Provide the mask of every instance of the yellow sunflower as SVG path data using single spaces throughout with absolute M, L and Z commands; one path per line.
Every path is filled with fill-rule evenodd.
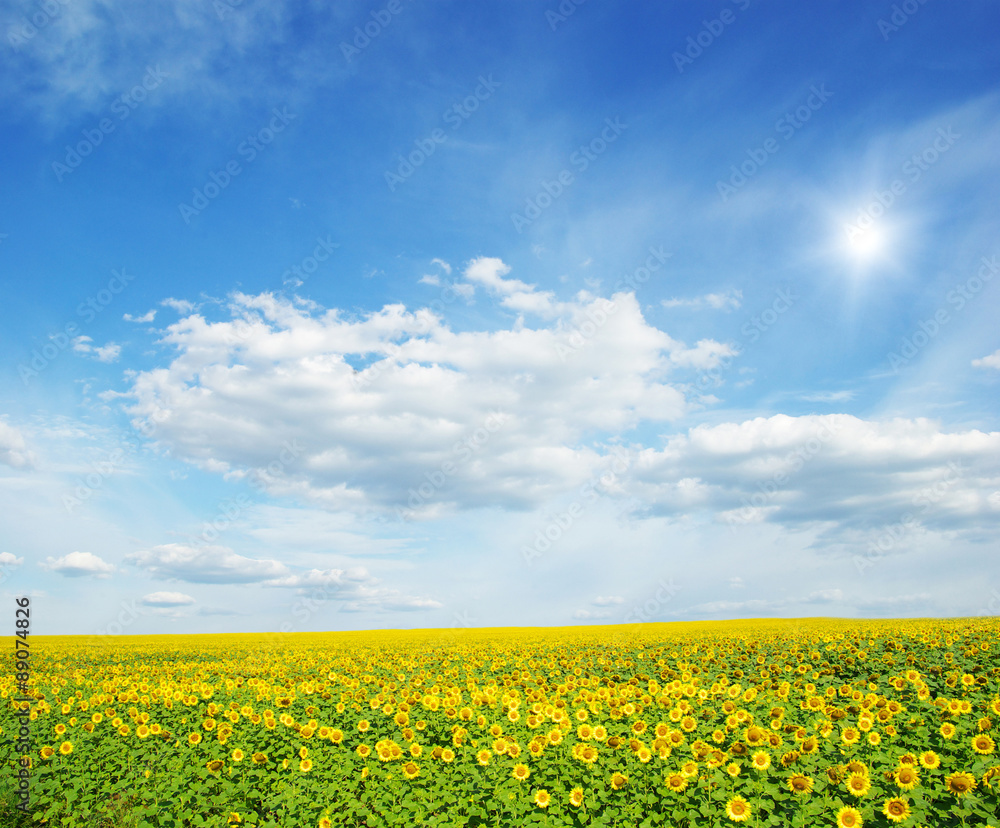
M 727 816 L 731 821 L 738 822 L 742 822 L 748 819 L 751 814 L 751 807 L 747 801 L 739 796 L 735 796 L 726 803 L 725 811 Z
M 861 828 L 863 821 L 861 813 L 855 808 L 844 806 L 837 813 L 837 824 L 838 828 Z
M 910 809 L 906 800 L 899 797 L 895 797 L 887 800 L 883 806 L 882 813 L 893 822 L 900 822 L 906 819 L 910 814 Z
M 534 803 L 541 808 L 547 808 L 551 801 L 551 797 L 547 790 L 540 789 L 535 792 Z

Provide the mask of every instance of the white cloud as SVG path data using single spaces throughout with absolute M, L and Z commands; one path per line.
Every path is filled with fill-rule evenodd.
M 424 284 L 435 286 L 441 286 L 440 277 L 436 275 L 432 274 L 425 274 L 419 279 L 419 283 Z
M 806 603 L 829 603 L 842 601 L 844 596 L 842 590 L 838 588 L 833 588 L 815 591 L 809 594 L 806 599 Z
M 661 300 L 661 305 L 667 309 L 681 307 L 700 309 L 706 307 L 712 309 L 729 311 L 740 308 L 742 304 L 742 291 L 735 289 L 730 289 L 722 292 L 712 293 L 690 299 L 676 299 Z
M 619 605 L 624 603 L 624 598 L 620 596 L 597 596 L 592 603 L 596 606 L 602 606 Z
M 450 275 L 452 271 L 451 265 L 445 261 L 439 258 L 435 258 L 431 260 L 431 264 L 436 264 L 448 275 Z
M 170 297 L 165 299 L 161 300 L 160 304 L 163 306 L 168 307 L 182 314 L 189 313 L 195 309 L 195 304 L 187 300 L 177 299 Z
M 31 469 L 35 463 L 35 455 L 27 449 L 25 439 L 22 432 L 17 428 L 0 419 L 0 463 L 17 469 Z
M 123 320 L 139 323 L 148 323 L 154 321 L 156 313 L 155 309 L 147 311 L 147 313 L 141 316 L 133 316 L 127 312 L 123 316 Z
M 183 544 L 170 543 L 125 555 L 125 561 L 147 571 L 155 578 L 177 580 L 193 583 L 231 584 L 260 582 L 284 576 L 290 572 L 285 565 L 275 560 L 255 560 L 238 554 L 228 547 L 214 546 L 204 546 L 196 547 Z
M 183 593 L 175 592 L 160 591 L 148 594 L 141 599 L 141 603 L 147 606 L 156 607 L 174 607 L 194 604 L 196 602 L 193 597 Z
M 984 357 L 972 360 L 972 365 L 975 367 L 990 368 L 1000 370 L 1000 348 L 998 350 Z
M 168 326 L 162 341 L 178 349 L 171 365 L 133 376 L 131 413 L 139 420 L 159 415 L 155 437 L 182 459 L 236 478 L 259 476 L 272 492 L 302 497 L 334 510 L 366 511 L 406 507 L 418 487 L 432 488 L 420 507 L 469 508 L 490 504 L 525 509 L 584 483 L 605 464 L 607 451 L 593 435 L 627 430 L 644 422 L 666 422 L 688 410 L 683 393 L 665 380 L 678 364 L 711 364 L 719 349 L 707 340 L 691 351 L 647 323 L 633 294 L 617 294 L 612 315 L 602 310 L 608 303 L 581 292 L 554 324 L 533 329 L 520 323 L 507 330 L 454 332 L 426 308 L 412 312 L 395 304 L 352 321 L 336 310 L 311 311 L 269 294 L 233 296 L 232 311 L 242 322 L 210 322 L 195 314 Z M 303 448 L 276 476 L 265 472 L 290 442 Z M 506 268 L 496 259 L 487 266 L 479 260 L 474 267 L 486 281 Z M 587 341 L 574 339 L 593 316 L 604 320 Z M 574 351 L 566 359 L 559 347 Z
M 92 577 L 107 578 L 116 568 L 93 553 L 75 551 L 59 558 L 47 557 L 46 561 L 39 564 L 42 569 L 61 574 L 68 577 Z
M 23 557 L 19 558 L 8 552 L 0 552 L 0 567 L 20 566 L 23 562 Z
M 88 336 L 82 335 L 73 339 L 73 350 L 79 353 L 92 355 L 98 361 L 107 363 L 116 361 L 120 355 L 121 349 L 120 345 L 110 342 L 102 346 L 94 346 L 91 344 L 93 340 Z

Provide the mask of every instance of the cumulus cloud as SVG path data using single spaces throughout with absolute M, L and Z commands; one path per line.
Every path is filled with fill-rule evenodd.
M 683 515 L 701 510 L 733 528 L 747 523 L 771 521 L 793 526 L 824 526 L 824 541 L 867 543 L 869 532 L 901 520 L 906 515 L 923 526 L 946 530 L 984 532 L 997 525 L 998 516 L 988 497 L 1000 487 L 1000 432 L 964 431 L 945 433 L 936 422 L 925 419 L 862 420 L 848 415 L 814 415 L 799 417 L 777 415 L 734 423 L 699 426 L 667 439 L 663 449 L 645 449 L 637 453 L 626 489 L 646 505 L 646 514 Z
M 173 298 L 172 296 L 164 299 L 159 303 L 163 306 L 168 307 L 182 314 L 189 313 L 195 309 L 195 304 L 187 300 Z
M 33 468 L 35 461 L 35 455 L 27 449 L 25 439 L 22 432 L 2 419 L 0 419 L 0 463 L 18 469 Z
M 90 577 L 105 578 L 115 571 L 115 567 L 92 553 L 75 551 L 59 558 L 47 557 L 46 561 L 39 564 L 42 569 L 60 574 L 69 577 Z
M 1000 348 L 998 350 L 984 357 L 972 360 L 973 367 L 990 368 L 1000 370 Z
M 533 329 L 519 322 L 508 330 L 454 332 L 429 310 L 392 305 L 353 320 L 336 310 L 307 309 L 270 294 L 233 296 L 231 321 L 212 322 L 193 314 L 167 327 L 163 342 L 178 349 L 171 365 L 136 374 L 129 392 L 135 421 L 156 419 L 157 439 L 186 460 L 233 477 L 262 477 L 271 492 L 304 497 L 331 509 L 365 510 L 473 508 L 487 504 L 526 509 L 583 483 L 607 463 L 598 435 L 626 431 L 644 422 L 668 422 L 689 410 L 681 389 L 668 381 L 671 372 L 714 363 L 727 348 L 705 339 L 692 350 L 646 322 L 632 293 L 614 295 L 614 313 L 607 313 L 608 301 L 583 293 L 561 306 L 559 319 Z M 508 269 L 500 260 L 478 260 L 465 271 L 506 298 L 534 292 L 527 284 L 501 278 Z M 290 442 L 304 448 L 276 474 L 266 474 Z
M 23 557 L 17 557 L 11 553 L 7 552 L 0 552 L 0 567 L 7 568 L 7 567 L 20 566 L 23 562 Z
M 199 583 L 231 584 L 260 582 L 288 575 L 289 570 L 285 565 L 275 560 L 260 560 L 248 558 L 238 554 L 228 547 L 214 546 L 192 546 L 172 542 L 125 555 L 125 561 L 147 571 L 155 578 Z

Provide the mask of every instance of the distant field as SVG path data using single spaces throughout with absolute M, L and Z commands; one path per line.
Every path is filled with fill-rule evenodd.
M 31 800 L 34 819 L 19 815 L 11 789 L 0 806 L 0 826 L 217 826 L 233 824 L 288 828 L 338 826 L 839 826 L 999 826 L 1000 621 L 993 619 L 868 622 L 809 619 L 548 629 L 544 628 L 228 636 L 32 637 L 33 674 Z M 0 678 L 2 765 L 16 776 L 14 676 Z

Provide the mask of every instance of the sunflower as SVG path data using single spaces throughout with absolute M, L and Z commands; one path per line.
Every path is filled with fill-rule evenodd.
M 944 722 L 940 727 L 939 732 L 944 738 L 949 739 L 953 737 L 956 733 L 956 729 L 954 725 L 949 722 Z
M 837 824 L 838 828 L 860 828 L 863 824 L 861 813 L 855 808 L 844 806 L 837 813 Z
M 202 741 L 202 737 L 200 733 L 196 732 L 189 733 L 188 740 L 189 745 L 193 746 L 198 744 Z
M 476 755 L 477 760 L 480 765 L 485 766 L 489 765 L 492 754 L 489 749 L 481 749 Z
M 868 793 L 871 787 L 871 781 L 867 776 L 857 773 L 853 773 L 848 776 L 846 783 L 848 792 L 857 797 L 863 797 Z
M 735 777 L 739 775 L 741 770 L 741 766 L 737 763 L 734 762 L 727 765 L 726 768 L 726 773 L 732 777 Z
M 982 733 L 972 738 L 971 742 L 973 750 L 978 754 L 983 755 L 987 755 L 993 753 L 995 746 L 995 742 L 989 735 Z
M 40 751 L 41 758 L 46 760 L 51 758 L 55 753 L 55 749 L 50 746 L 43 746 Z
M 405 778 L 409 780 L 413 779 L 419 775 L 419 766 L 411 761 L 406 763 L 402 767 L 402 772 Z
M 577 787 L 572 790 L 569 798 L 570 804 L 576 807 L 582 806 L 584 799 L 584 793 L 582 788 Z
M 268 759 L 265 753 L 259 751 L 252 754 L 251 758 L 254 764 L 260 765 L 267 763 Z
M 452 749 L 448 748 L 444 748 L 441 753 L 441 760 L 446 763 L 451 763 L 455 757 L 455 753 Z
M 679 793 L 685 790 L 688 784 L 687 778 L 683 775 L 679 773 L 674 773 L 665 777 L 664 783 L 670 790 L 676 793 Z
M 759 750 L 754 752 L 751 758 L 751 762 L 754 769 L 759 770 L 765 770 L 771 766 L 771 756 L 765 751 Z
M 224 766 L 224 762 L 221 760 L 211 760 L 206 763 L 206 767 L 210 772 L 215 773 L 219 772 Z
M 899 797 L 895 797 L 887 800 L 884 804 L 881 812 L 893 822 L 900 822 L 906 819 L 910 814 L 910 809 L 906 800 Z
M 844 744 L 849 746 L 854 744 L 859 740 L 860 735 L 857 729 L 848 727 L 843 730 L 841 734 L 841 739 Z
M 751 807 L 747 801 L 739 796 L 735 796 L 726 803 L 725 811 L 727 816 L 731 821 L 738 822 L 742 822 L 748 819 L 751 814 Z
M 919 774 L 915 767 L 911 765 L 902 765 L 893 773 L 893 777 L 900 788 L 904 790 L 912 790 L 919 782 Z
M 526 780 L 530 776 L 530 771 L 528 767 L 521 762 L 513 767 L 512 776 L 520 781 Z
M 545 808 L 551 803 L 551 797 L 547 790 L 540 789 L 535 792 L 534 803 L 541 808 Z
M 617 791 L 624 787 L 628 782 L 628 777 L 620 772 L 616 772 L 612 774 L 610 782 L 612 789 Z
M 788 787 L 793 794 L 809 794 L 813 789 L 813 778 L 802 774 L 795 774 L 788 778 L 787 783 Z
M 147 725 L 143 724 L 138 727 L 136 731 L 136 735 L 141 739 L 147 738 L 150 734 L 150 729 Z
M 356 749 L 357 754 L 362 758 L 366 758 L 371 755 L 371 747 L 365 744 L 359 744 Z
M 232 756 L 233 761 L 238 762 L 242 761 L 244 759 L 244 755 L 243 751 L 237 748 L 232 751 L 231 757 Z
M 322 817 L 318 823 L 318 828 L 332 828 L 332 824 L 331 820 L 327 817 Z
M 964 772 L 957 772 L 948 775 L 945 779 L 945 784 L 948 791 L 958 796 L 963 796 L 967 794 L 976 787 L 976 780 L 970 773 Z
M 935 769 L 939 767 L 941 762 L 939 755 L 933 751 L 928 750 L 921 753 L 919 757 L 919 762 L 922 767 L 926 769 Z

